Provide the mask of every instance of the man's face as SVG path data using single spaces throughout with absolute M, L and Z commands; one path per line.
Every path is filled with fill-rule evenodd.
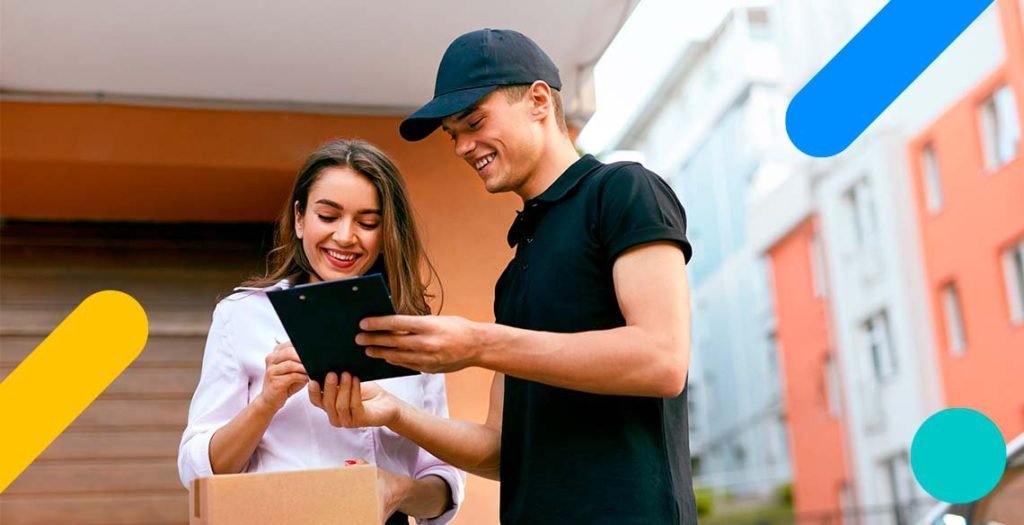
M 467 110 L 446 118 L 442 122 L 443 129 L 453 139 L 454 153 L 469 164 L 483 181 L 487 191 L 491 193 L 518 191 L 526 181 L 536 165 L 540 150 L 540 126 L 535 118 L 531 118 L 530 97 L 526 96 L 520 101 L 510 103 L 504 93 L 495 91 Z

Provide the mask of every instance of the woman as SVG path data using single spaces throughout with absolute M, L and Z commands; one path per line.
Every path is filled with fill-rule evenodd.
M 367 142 L 342 140 L 327 143 L 312 154 L 298 174 L 291 196 L 277 226 L 276 247 L 270 252 L 267 276 L 250 281 L 216 306 L 208 338 L 200 380 L 191 404 L 188 424 L 179 447 L 179 474 L 186 487 L 195 478 L 218 474 L 326 468 L 368 462 L 378 465 L 381 508 L 389 523 L 407 523 L 406 514 L 429 523 L 446 523 L 452 519 L 463 492 L 464 475 L 388 429 L 344 429 L 333 426 L 327 415 L 304 395 L 295 396 L 310 380 L 284 331 L 265 292 L 299 284 L 346 278 L 377 272 L 385 274 L 397 312 L 419 315 L 430 314 L 420 265 L 433 269 L 424 255 L 401 176 L 391 160 Z M 423 375 L 382 380 L 381 385 L 400 399 L 436 414 L 447 415 L 447 401 L 443 376 Z

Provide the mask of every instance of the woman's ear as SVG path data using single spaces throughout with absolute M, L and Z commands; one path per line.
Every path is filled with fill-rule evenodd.
M 299 202 L 295 200 L 294 207 L 294 227 L 296 234 L 297 238 L 302 239 L 303 233 L 303 222 L 304 218 L 299 209 Z

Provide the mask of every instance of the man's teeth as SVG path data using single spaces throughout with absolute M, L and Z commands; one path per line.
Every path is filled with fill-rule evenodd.
M 496 154 L 491 154 L 476 162 L 475 167 L 477 170 L 481 170 L 487 165 L 495 158 Z
M 357 256 L 354 254 L 342 254 L 338 252 L 328 250 L 329 255 L 337 259 L 345 261 L 350 261 L 355 260 Z

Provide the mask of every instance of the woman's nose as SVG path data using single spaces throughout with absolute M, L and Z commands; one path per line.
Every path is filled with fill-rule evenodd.
M 355 243 L 356 239 L 354 225 L 351 221 L 340 221 L 339 227 L 334 232 L 333 239 L 340 244 L 345 245 L 350 245 Z

